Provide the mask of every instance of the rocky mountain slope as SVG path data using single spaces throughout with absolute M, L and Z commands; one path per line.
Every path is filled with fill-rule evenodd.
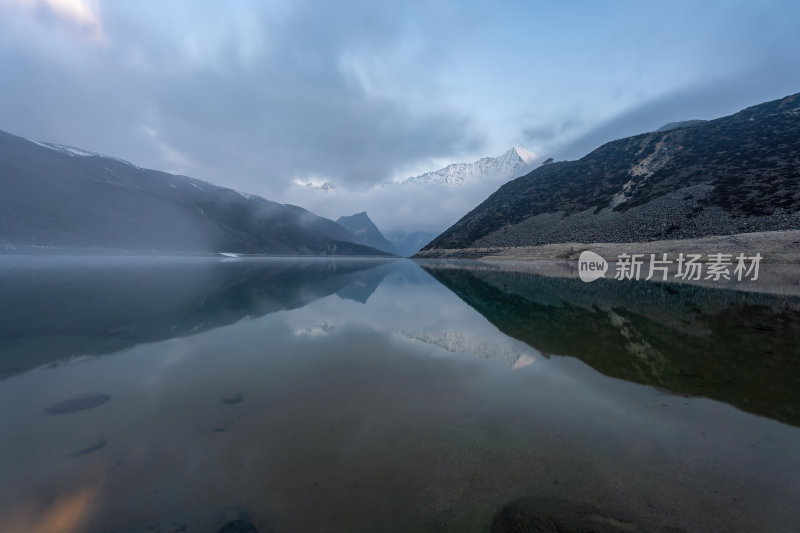
M 14 250 L 20 247 L 54 247 L 182 252 L 217 252 L 286 255 L 379 255 L 384 253 L 359 243 L 358 239 L 336 223 L 295 206 L 281 204 L 191 178 L 141 168 L 121 160 L 66 146 L 37 143 L 0 131 L 0 250 Z
M 354 235 L 359 243 L 380 250 L 389 254 L 398 254 L 391 242 L 388 241 L 373 222 L 365 211 L 349 216 L 343 216 L 338 218 L 336 222 L 350 233 Z
M 407 178 L 404 182 L 415 183 L 460 185 L 488 179 L 504 180 L 516 177 L 529 171 L 539 160 L 536 154 L 517 147 L 513 147 L 502 155 L 495 157 L 485 157 L 473 163 L 455 163 L 438 170 L 425 173 L 419 176 Z
M 579 160 L 542 165 L 526 175 L 507 183 L 423 249 L 420 256 L 436 257 L 445 249 L 484 247 L 527 246 L 563 242 L 630 242 L 663 239 L 681 239 L 759 231 L 800 228 L 800 93 L 782 99 L 754 106 L 730 116 L 705 122 L 692 121 L 686 125 L 609 142 Z

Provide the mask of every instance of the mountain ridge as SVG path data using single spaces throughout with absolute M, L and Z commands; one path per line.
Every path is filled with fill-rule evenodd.
M 393 255 L 397 255 L 397 251 L 390 241 L 383 235 L 374 223 L 368 216 L 366 211 L 364 211 L 348 216 L 341 216 L 335 222 L 356 237 L 360 243 Z
M 192 178 L 139 167 L 123 160 L 68 146 L 35 142 L 0 130 L 0 250 L 13 250 L 18 246 L 128 250 L 191 253 L 234 253 L 280 255 L 380 255 L 384 253 L 358 243 L 355 237 L 335 223 L 296 206 L 282 204 Z
M 727 117 L 610 141 L 579 160 L 539 166 L 528 174 L 506 183 L 422 250 L 420 256 L 436 256 L 436 250 L 465 248 L 530 246 L 562 242 L 632 242 L 662 239 L 682 239 L 750 232 L 800 228 L 800 93 L 747 108 Z
M 486 179 L 506 179 L 520 175 L 519 173 L 529 169 L 540 159 L 537 155 L 521 148 L 513 147 L 497 157 L 484 157 L 472 163 L 453 163 L 437 170 L 424 173 L 420 175 L 407 178 L 399 183 L 414 183 L 460 185 L 471 183 Z

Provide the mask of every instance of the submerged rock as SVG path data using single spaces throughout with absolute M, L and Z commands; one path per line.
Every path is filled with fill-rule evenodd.
M 548 498 L 524 498 L 507 504 L 496 514 L 491 527 L 491 533 L 647 533 L 663 530 L 647 527 L 622 513 L 599 509 L 582 503 Z
M 249 519 L 240 518 L 224 524 L 219 530 L 218 533 L 258 533 L 257 529 Z
M 74 452 L 67 454 L 70 457 L 76 457 L 91 453 L 102 448 L 106 446 L 108 440 L 104 437 L 97 437 L 92 441 L 88 444 L 82 448 Z
M 264 525 L 260 531 L 254 524 L 252 519 L 248 513 L 242 509 L 236 508 L 211 508 L 171 517 L 159 522 L 120 529 L 103 531 L 97 533 L 269 533 L 273 529 Z
M 243 395 L 240 393 L 236 393 L 238 394 L 227 396 L 221 398 L 221 401 L 226 404 L 237 404 L 242 402 L 243 400 Z
M 97 407 L 109 401 L 111 396 L 104 393 L 88 393 L 67 399 L 47 407 L 46 412 L 52 414 L 62 414 L 85 410 Z

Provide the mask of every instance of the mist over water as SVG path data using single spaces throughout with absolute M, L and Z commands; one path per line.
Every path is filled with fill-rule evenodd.
M 750 295 L 720 289 L 640 283 L 593 283 L 488 269 L 421 267 L 409 260 L 6 257 L 0 263 L 0 531 L 144 531 L 187 524 L 189 531 L 217 531 L 228 517 L 245 516 L 260 531 L 486 531 L 504 526 L 497 516 L 512 503 L 536 498 L 574 502 L 646 531 L 774 531 L 799 526 L 800 404 L 793 367 L 771 370 L 778 360 L 797 359 L 797 297 Z

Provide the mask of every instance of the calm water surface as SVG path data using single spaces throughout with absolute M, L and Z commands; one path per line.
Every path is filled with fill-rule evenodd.
M 800 520 L 800 298 L 675 285 L 552 278 L 463 263 L 414 263 L 409 260 L 144 258 L 30 258 L 0 257 L 0 532 L 203 531 L 343 532 L 358 531 L 522 531 L 545 515 L 566 528 L 590 520 L 597 531 L 799 531 Z

